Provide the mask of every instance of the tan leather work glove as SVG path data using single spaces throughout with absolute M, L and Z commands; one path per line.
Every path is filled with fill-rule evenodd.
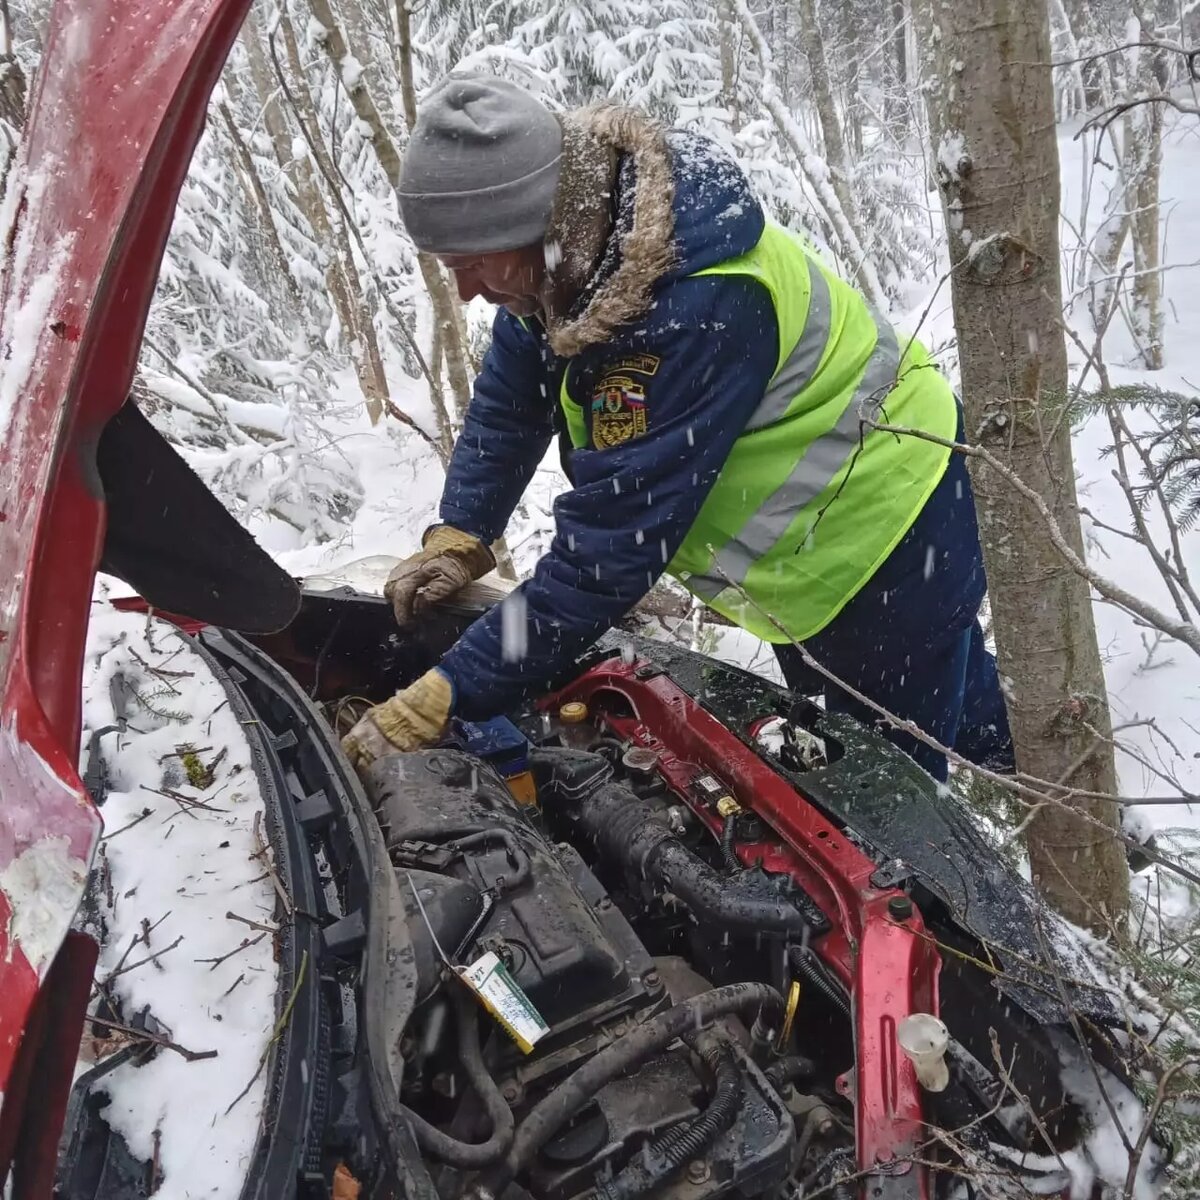
M 437 525 L 426 531 L 421 551 L 398 564 L 385 583 L 383 596 L 391 602 L 397 623 L 404 626 L 427 608 L 448 598 L 468 583 L 481 577 L 495 566 L 495 559 L 490 549 L 475 537 L 448 525 Z
M 393 753 L 417 750 L 438 740 L 447 726 L 453 701 L 453 688 L 448 676 L 434 668 L 388 700 L 369 709 L 342 739 L 342 748 L 353 765 L 360 773 L 377 759 Z

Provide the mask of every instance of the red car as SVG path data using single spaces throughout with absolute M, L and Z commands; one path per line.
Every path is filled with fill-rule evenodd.
M 350 694 L 381 697 L 426 669 L 473 613 L 446 607 L 420 627 L 397 632 L 380 600 L 346 591 L 304 593 L 257 548 L 127 399 L 173 210 L 214 86 L 249 0 L 57 0 L 20 160 L 5 196 L 0 452 L 0 1172 L 15 1198 L 145 1195 L 146 1181 L 103 1123 L 100 1077 L 72 1082 L 97 954 L 74 925 L 103 821 L 77 772 L 82 654 L 96 569 L 126 578 L 155 609 L 176 614 L 248 720 L 277 860 L 294 909 L 279 933 L 281 1035 L 270 1044 L 268 1106 L 242 1196 L 329 1196 L 339 1164 L 372 1196 L 572 1197 L 829 1195 L 887 1200 L 985 1197 L 1010 1176 L 1040 1194 L 1081 1195 L 1090 1139 L 1104 1136 L 1102 1108 L 1068 1069 L 1086 1055 L 1124 1095 L 1117 1045 L 1102 1035 L 1122 1019 L 1061 928 L 944 792 L 875 735 L 739 670 L 666 646 L 615 633 L 602 640 L 539 704 L 480 725 L 455 724 L 443 748 L 380 761 L 364 786 L 347 767 L 322 707 Z

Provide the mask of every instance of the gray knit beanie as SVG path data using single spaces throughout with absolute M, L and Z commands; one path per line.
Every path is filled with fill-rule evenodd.
M 558 181 L 562 146 L 562 129 L 558 119 L 531 94 L 499 78 L 479 74 L 448 77 L 431 92 L 420 109 L 402 165 L 399 194 L 402 215 L 407 231 L 418 248 L 436 254 L 474 254 L 511 250 L 534 244 L 545 236 Z

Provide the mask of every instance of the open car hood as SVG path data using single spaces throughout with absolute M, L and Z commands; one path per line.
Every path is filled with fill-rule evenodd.
M 204 506 L 210 544 L 239 537 L 239 567 L 267 585 L 269 600 L 258 628 L 279 626 L 295 611 L 296 589 L 251 543 L 149 425 L 126 402 L 176 200 L 205 118 L 208 100 L 250 0 L 58 0 L 54 7 L 24 140 L 7 182 L 2 213 L 6 251 L 0 294 L 0 846 L 0 1181 L 12 1167 L 15 1198 L 49 1195 L 56 1147 L 95 959 L 92 941 L 70 929 L 100 832 L 101 821 L 78 776 L 81 670 L 91 592 L 98 563 L 126 577 L 160 608 L 172 606 L 171 586 L 153 564 L 170 543 L 162 522 L 194 501 Z M 172 484 L 156 518 L 139 517 L 138 489 L 150 463 L 160 464 Z M 192 615 L 228 622 L 210 585 L 207 599 L 215 610 Z M 127 482 L 121 487 L 106 463 L 120 462 Z

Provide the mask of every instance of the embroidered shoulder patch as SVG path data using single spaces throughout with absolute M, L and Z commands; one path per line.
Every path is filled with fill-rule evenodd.
M 657 369 L 660 359 L 648 356 L 638 356 L 638 360 L 653 363 L 653 371 L 630 365 L 633 360 L 627 359 L 618 365 L 610 368 L 592 393 L 591 404 L 593 445 L 598 450 L 608 449 L 622 444 L 645 433 L 648 427 L 645 387 L 628 372 L 638 371 L 652 375 Z
M 653 377 L 657 372 L 662 359 L 657 356 L 646 354 L 634 354 L 619 360 L 608 367 L 608 374 L 633 372 Z

